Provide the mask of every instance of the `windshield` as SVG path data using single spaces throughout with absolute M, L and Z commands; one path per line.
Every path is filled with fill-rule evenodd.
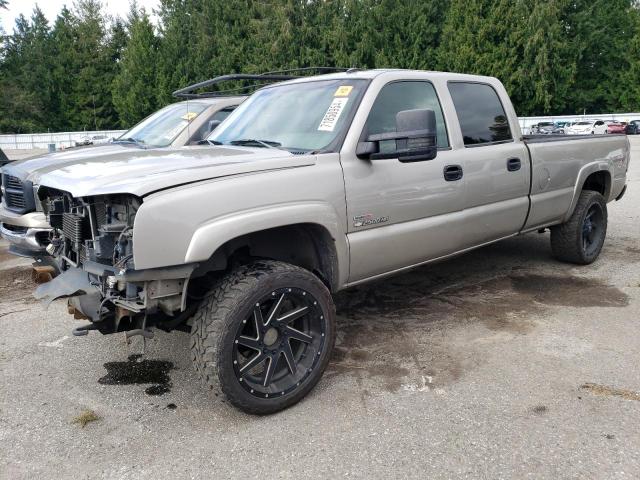
M 367 84 L 366 80 L 335 79 L 291 84 L 269 87 L 256 92 L 230 115 L 209 137 L 210 141 L 222 144 L 246 145 L 263 148 L 276 147 L 294 151 L 313 151 L 334 149 L 333 144 L 347 128 L 350 115 L 354 110 Z
M 584 122 L 577 122 L 576 125 L 592 125 L 592 122 L 586 122 L 582 121 Z
M 132 142 L 151 147 L 165 147 L 170 145 L 189 123 L 193 121 L 208 105 L 206 102 L 182 102 L 170 105 L 154 113 L 136 125 L 116 140 L 114 142 Z

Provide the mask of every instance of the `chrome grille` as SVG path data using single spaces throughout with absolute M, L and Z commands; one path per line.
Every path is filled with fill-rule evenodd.
M 18 178 L 10 175 L 3 175 L 2 181 L 3 193 L 2 200 L 6 208 L 20 213 L 26 213 L 28 201 L 25 197 L 22 181 Z
M 9 189 L 17 189 L 22 190 L 22 182 L 18 178 L 11 176 L 7 175 L 6 177 L 5 175 L 5 187 Z
M 6 190 L 5 195 L 6 205 L 8 209 L 16 209 L 23 210 L 26 206 L 24 196 L 22 193 L 15 192 Z

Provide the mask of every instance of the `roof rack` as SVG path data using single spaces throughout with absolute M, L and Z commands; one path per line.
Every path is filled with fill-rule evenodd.
M 314 72 L 317 74 L 322 74 L 338 72 L 350 72 L 356 70 L 352 68 L 316 67 L 304 67 L 294 69 L 274 71 L 257 74 L 232 74 L 220 76 L 182 88 L 173 92 L 174 97 L 191 99 L 196 98 L 205 98 L 230 96 L 236 94 L 246 94 L 250 91 L 271 83 L 295 79 L 303 77 L 305 73 Z M 203 88 L 235 81 L 253 81 L 252 84 L 235 87 L 227 89 L 195 93 L 195 91 Z

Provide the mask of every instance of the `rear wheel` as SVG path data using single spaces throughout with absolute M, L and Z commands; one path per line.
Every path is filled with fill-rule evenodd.
M 335 340 L 335 309 L 329 291 L 317 277 L 307 270 L 281 262 L 260 261 L 236 270 L 223 280 L 195 315 L 191 335 L 192 356 L 198 373 L 210 388 L 222 391 L 233 405 L 249 413 L 267 414 L 276 412 L 294 404 L 304 397 L 318 382 L 328 363 Z
M 566 223 L 551 228 L 551 245 L 553 254 L 558 260 L 579 264 L 589 264 L 596 260 L 600 253 L 605 240 L 607 227 L 607 209 L 605 199 L 599 192 L 584 190 L 580 195 L 578 202 L 572 215 Z

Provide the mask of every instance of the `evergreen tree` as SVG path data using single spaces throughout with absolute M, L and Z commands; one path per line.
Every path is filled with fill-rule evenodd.
M 67 131 L 76 128 L 76 122 L 72 114 L 74 102 L 74 80 L 80 68 L 75 52 L 77 40 L 77 19 L 68 8 L 64 7 L 55 20 L 52 32 L 53 56 L 52 72 L 56 104 L 56 109 L 52 114 L 52 120 L 55 125 L 55 129 L 59 131 Z
M 592 113 L 614 111 L 620 108 L 620 99 L 624 94 L 627 86 L 620 82 L 620 74 L 631 68 L 631 57 L 628 46 L 632 41 L 635 29 L 634 20 L 633 2 L 629 0 L 573 0 L 567 4 L 565 17 L 568 39 L 577 56 L 576 87 L 572 89 L 570 99 L 573 111 Z
M 628 52 L 629 68 L 625 71 L 621 72 L 620 81 L 624 87 L 620 97 L 621 109 L 627 112 L 640 112 L 640 4 L 630 11 L 635 25 L 633 37 L 629 43 L 628 48 Z
M 102 15 L 102 3 L 98 0 L 78 0 L 75 6 L 75 14 L 77 18 L 75 52 L 76 76 L 73 80 L 73 103 L 70 110 L 74 128 L 78 129 L 97 130 L 111 127 L 117 123 L 111 95 L 111 85 L 114 75 L 114 65 L 110 63 L 107 45 L 106 27 Z
M 128 42 L 122 54 L 122 58 L 119 65 L 119 72 L 113 83 L 113 98 L 116 109 L 119 115 L 121 125 L 126 128 L 131 126 L 157 109 L 156 96 L 156 90 L 157 40 L 155 36 L 154 29 L 145 10 L 139 10 L 134 2 L 127 24 Z
M 515 37 L 519 47 L 519 60 L 516 70 L 517 87 L 513 90 L 514 101 L 522 115 L 545 114 L 554 113 L 559 114 L 568 111 L 569 96 L 575 85 L 576 65 L 576 52 L 566 37 L 564 25 L 561 19 L 562 9 L 567 2 L 563 0 L 518 0 L 518 17 L 524 20 Z
M 637 0 L 372 0 L 160 0 L 157 30 L 134 2 L 127 20 L 105 18 L 101 0 L 77 0 L 72 10 L 63 7 L 51 27 L 37 7 L 30 18 L 19 16 L 12 34 L 4 34 L 0 51 L 0 130 L 17 132 L 127 127 L 155 109 L 175 100 L 170 92 L 194 82 L 232 72 L 258 72 L 316 65 L 365 68 L 386 67 L 447 70 L 496 76 L 504 83 L 520 115 L 640 110 L 640 14 Z M 0 10 L 8 1 L 0 0 Z
M 193 59 L 193 38 L 197 36 L 203 37 L 207 34 L 205 30 L 195 31 L 196 18 L 199 14 L 196 8 L 198 2 L 194 0 L 161 0 L 158 12 L 160 20 L 159 34 L 161 38 L 158 55 L 158 68 L 156 97 L 159 104 L 164 105 L 174 100 L 171 96 L 172 92 L 193 82 L 197 78 L 201 79 L 194 70 Z
M 17 18 L 13 34 L 5 37 L 2 55 L 3 59 L 0 74 L 0 81 L 3 87 L 0 99 L 0 108 L 3 113 L 0 117 L 0 128 L 17 131 L 46 130 L 50 127 L 48 123 L 48 115 L 53 107 L 53 85 L 51 73 L 51 46 L 48 23 L 41 10 L 36 6 L 30 20 L 21 15 Z

